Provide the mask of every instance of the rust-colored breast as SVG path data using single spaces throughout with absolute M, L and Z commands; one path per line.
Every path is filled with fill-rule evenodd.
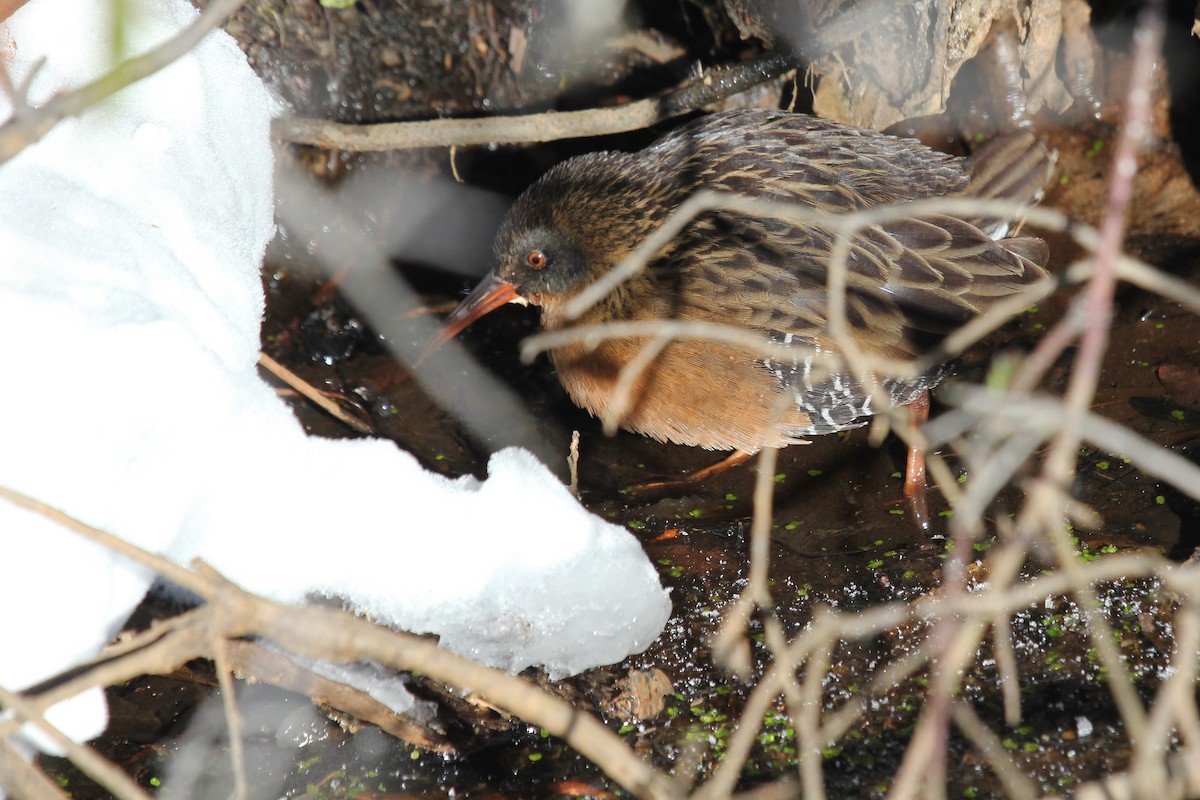
M 801 442 L 786 431 L 808 428 L 811 420 L 792 402 L 791 395 L 753 353 L 719 343 L 682 341 L 669 344 L 633 386 L 630 406 L 618 421 L 621 427 L 663 441 L 721 450 L 740 450 L 753 453 L 767 445 L 781 446 Z M 564 387 L 576 403 L 598 417 L 611 408 L 620 368 L 636 357 L 641 345 L 633 339 L 607 341 L 594 351 L 573 345 L 552 351 L 550 356 Z

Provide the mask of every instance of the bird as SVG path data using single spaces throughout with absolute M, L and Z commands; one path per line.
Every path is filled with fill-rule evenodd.
M 720 207 L 693 218 L 633 276 L 575 319 L 566 312 L 569 301 L 608 272 L 697 192 L 707 190 L 837 214 L 927 198 L 966 197 L 1004 199 L 1022 207 L 1039 201 L 1055 158 L 1029 131 L 999 136 L 966 158 L 943 154 L 919 142 L 788 111 L 740 110 L 707 114 L 675 128 L 641 150 L 592 152 L 567 159 L 548 170 L 517 198 L 496 233 L 494 267 L 446 319 L 427 352 L 507 302 L 539 306 L 543 330 L 558 331 L 616 321 L 684 320 L 731 325 L 788 348 L 774 354 L 723 341 L 679 338 L 667 343 L 632 385 L 627 405 L 616 406 L 619 375 L 647 343 L 645 337 L 576 341 L 549 348 L 549 360 L 572 401 L 597 417 L 619 411 L 619 427 L 662 441 L 733 453 L 725 462 L 736 463 L 766 447 L 782 447 L 866 425 L 874 413 L 909 405 L 915 424 L 927 415 L 930 391 L 951 369 L 940 363 L 913 377 L 855 374 L 839 356 L 841 349 L 830 334 L 828 278 L 836 234 L 829 225 Z M 849 336 L 866 353 L 908 361 L 930 351 L 945 335 L 1015 293 L 1047 277 L 1048 247 L 1041 238 L 1021 233 L 1018 220 L 925 213 L 867 226 L 852 236 L 846 262 L 845 319 Z M 904 494 L 924 498 L 924 462 L 920 450 L 910 449 Z M 720 465 L 695 475 L 710 476 Z

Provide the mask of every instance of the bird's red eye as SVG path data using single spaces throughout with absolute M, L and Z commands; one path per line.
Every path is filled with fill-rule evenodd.
M 533 250 L 527 254 L 526 259 L 528 265 L 534 269 L 542 269 L 548 264 L 548 258 L 544 252 L 540 250 Z

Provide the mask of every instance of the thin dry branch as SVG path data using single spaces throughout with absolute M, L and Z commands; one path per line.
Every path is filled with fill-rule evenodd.
M 1043 472 L 1051 480 L 1065 485 L 1073 474 L 1079 434 L 1080 417 L 1090 405 L 1098 383 L 1101 364 L 1108 342 L 1113 300 L 1117 283 L 1117 267 L 1124 239 L 1129 208 L 1133 199 L 1138 153 L 1149 139 L 1152 128 L 1151 102 L 1156 63 L 1160 56 L 1165 27 L 1164 11 L 1160 3 L 1151 1 L 1143 10 L 1134 33 L 1133 55 L 1123 121 L 1117 140 L 1096 256 L 1095 271 L 1085 292 L 1086 306 L 1080 310 L 1087 322 L 1066 394 L 1068 411 L 1061 434 L 1047 456 Z M 1050 353 L 1035 352 L 1035 362 L 1051 362 L 1074 336 L 1052 335 L 1044 339 L 1039 349 Z M 1077 325 L 1076 315 L 1068 315 L 1059 326 Z
M 79 88 L 59 93 L 42 105 L 35 108 L 28 105 L 25 96 L 13 97 L 14 114 L 0 127 L 0 165 L 10 159 L 26 147 L 39 140 L 63 119 L 78 115 L 125 88 L 156 73 L 188 53 L 242 5 L 246 0 L 212 0 L 194 21 L 168 40 L 140 55 L 121 62 L 99 78 Z
M 1151 99 L 1155 61 L 1159 58 L 1165 25 L 1161 3 L 1152 3 L 1143 10 L 1136 29 L 1124 121 L 1118 137 L 1094 274 L 1086 290 L 1086 323 L 1065 398 L 1065 412 L 1042 469 L 1044 481 L 1035 486 L 1029 501 L 1018 520 L 1019 528 L 1043 530 L 1055 548 L 1062 571 L 1078 576 L 1082 569 L 1074 557 L 1074 546 L 1060 526 L 1061 513 L 1056 513 L 1053 487 L 1066 488 L 1074 473 L 1079 444 L 1084 434 L 1084 421 L 1098 385 L 1103 356 L 1107 350 L 1113 298 L 1117 283 L 1117 268 L 1137 167 L 1137 154 L 1151 130 Z M 1092 587 L 1079 586 L 1073 592 L 1087 622 L 1089 635 L 1109 676 L 1108 687 L 1133 741 L 1140 741 L 1146 724 L 1146 714 L 1123 663 Z M 1056 355 L 1053 349 L 1063 347 L 1072 337 L 1061 334 L 1044 339 L 1042 348 Z M 1034 364 L 1046 364 L 1051 356 L 1035 351 Z M 1059 326 L 1075 325 L 1074 315 L 1069 315 Z
M 66 800 L 67 796 L 49 777 L 21 755 L 7 739 L 0 739 L 0 787 L 6 790 L 22 800 Z
M 819 355 L 814 348 L 778 343 L 740 327 L 725 324 L 688 320 L 641 320 L 601 323 L 539 333 L 527 337 L 521 344 L 521 356 L 526 363 L 531 362 L 539 353 L 568 344 L 579 343 L 588 348 L 595 348 L 601 341 L 616 338 L 659 337 L 665 339 L 700 339 L 731 344 L 768 358 L 803 357 Z
M 789 697 L 788 705 L 796 735 L 798 747 L 798 767 L 804 797 L 814 800 L 825 800 L 822 752 L 828 743 L 822 736 L 824 727 L 820 718 L 824 680 L 830 666 L 832 642 L 817 647 L 805 663 L 805 670 L 800 697 Z
M 41 709 L 18 694 L 0 687 L 0 707 L 12 712 L 36 729 L 64 753 L 66 757 L 82 771 L 119 800 L 151 800 L 150 796 L 145 792 L 128 775 L 88 746 L 76 742 L 46 720 Z
M 1164 448 L 1126 428 L 1097 414 L 1086 412 L 1081 417 L 1082 439 L 1108 452 L 1120 453 L 1131 460 L 1142 472 L 1172 485 L 1191 498 L 1200 501 L 1200 467 L 1177 453 Z M 941 395 L 947 402 L 957 406 L 978 419 L 990 419 L 1013 431 L 1018 425 L 1047 436 L 1058 429 L 1065 411 L 1064 403 L 1054 398 L 1036 395 L 997 391 L 957 384 L 946 388 Z M 958 435 L 958 418 L 944 415 L 926 425 L 926 434 L 935 448 Z
M 772 55 L 758 61 L 710 69 L 704 74 L 688 81 L 661 97 L 649 98 L 617 107 L 524 115 L 461 119 L 447 119 L 356 125 L 309 118 L 281 118 L 274 123 L 274 132 L 282 141 L 353 152 L 369 152 L 430 147 L 457 147 L 504 143 L 536 143 L 641 130 L 663 121 L 689 112 L 777 77 L 793 68 L 791 61 L 782 55 Z
M 230 669 L 240 678 L 278 686 L 305 696 L 318 705 L 331 708 L 377 727 L 404 742 L 429 751 L 448 754 L 455 750 L 447 741 L 406 717 L 395 713 L 366 692 L 318 675 L 298 665 L 285 654 L 269 649 L 256 641 L 238 640 L 225 643 Z
M 373 432 L 370 426 L 347 412 L 335 401 L 322 393 L 311 384 L 267 354 L 260 351 L 258 360 L 259 366 L 286 384 L 321 409 L 358 433 L 369 434 Z
M 613 780 L 638 796 L 674 800 L 679 794 L 678 786 L 667 776 L 642 761 L 604 724 L 526 681 L 457 656 L 421 638 L 385 629 L 336 609 L 288 607 L 245 592 L 198 561 L 191 571 L 4 487 L 1 496 L 55 520 L 80 536 L 127 556 L 182 584 L 206 601 L 211 611 L 201 637 L 230 639 L 260 635 L 293 652 L 312 658 L 340 661 L 367 659 L 401 670 L 420 672 L 456 687 L 471 689 L 507 711 L 548 731 L 602 768 Z M 107 786 L 110 779 L 119 787 L 119 779 L 109 776 L 110 764 L 95 765 L 91 752 L 63 737 L 62 745 L 73 762 Z M 20 696 L 0 693 L 0 703 L 23 717 L 41 722 L 39 708 Z M 145 797 L 133 783 L 138 793 L 118 796 L 132 798 Z
M 215 635 L 210 642 L 210 650 L 220 689 L 229 743 L 229 752 L 234 780 L 234 788 L 232 800 L 244 800 L 248 797 L 249 787 L 247 777 L 244 742 L 242 737 L 243 719 L 237 705 L 237 696 L 227 652 L 228 640 Z
M 639 761 L 621 740 L 595 721 L 520 680 L 467 662 L 425 641 L 388 631 L 334 610 L 282 606 L 245 593 L 201 567 L 191 582 L 211 604 L 197 611 L 192 626 L 155 637 L 146 647 L 126 650 L 120 658 L 130 661 L 142 658 L 174 636 L 186 641 L 190 630 L 209 643 L 213 635 L 228 637 L 259 634 L 308 657 L 342 660 L 369 658 L 399 669 L 417 670 L 455 686 L 469 686 L 493 703 L 560 736 L 630 790 L 654 797 L 674 797 L 677 789 L 668 778 Z M 836 641 L 866 638 L 904 624 L 954 616 L 983 623 L 999 614 L 1010 614 L 1042 599 L 1078 588 L 1081 578 L 1059 572 L 1002 590 L 992 589 L 956 597 L 928 598 L 919 605 L 896 603 L 852 613 L 818 611 L 810 628 L 789 645 L 786 655 L 757 686 L 746 709 L 746 723 L 732 738 L 725 763 L 698 794 L 703 797 L 727 796 L 738 777 L 738 754 L 748 753 L 758 725 L 772 698 L 780 693 L 801 660 Z M 1188 602 L 1195 604 L 1197 567 L 1175 567 L 1164 560 L 1142 556 L 1114 556 L 1084 566 L 1084 581 L 1089 583 L 1156 574 Z M 95 541 L 109 541 L 86 526 L 72 528 Z M 153 554 L 142 554 L 142 561 L 165 568 Z
M 1074 794 L 1075 800 L 1142 800 L 1147 797 L 1172 798 L 1192 798 L 1200 796 L 1200 776 L 1195 765 L 1200 762 L 1194 751 L 1186 750 L 1172 754 L 1165 761 L 1166 787 L 1147 786 L 1137 782 L 1137 777 L 1130 772 L 1115 773 L 1103 779 L 1083 784 Z
M 1011 201 L 953 197 L 920 200 L 837 214 L 782 201 L 767 200 L 729 192 L 701 190 L 688 197 L 656 230 L 644 239 L 620 262 L 568 302 L 564 308 L 567 319 L 576 319 L 626 281 L 640 273 L 655 255 L 695 219 L 706 212 L 725 210 L 761 217 L 777 218 L 799 224 L 820 226 L 840 237 L 852 238 L 861 229 L 908 217 L 918 218 L 939 215 L 955 215 L 1005 218 L 1023 216 L 1030 224 L 1056 231 L 1072 231 L 1077 225 L 1060 212 L 1051 209 L 1027 206 Z M 838 259 L 831 258 L 830 272 L 837 272 Z
M 952 702 L 951 711 L 953 721 L 958 728 L 982 755 L 999 778 L 1009 797 L 1019 800 L 1033 800 L 1040 795 L 1034 782 L 1020 770 L 997 737 L 977 715 L 965 700 L 958 698 Z
M 1170 666 L 1171 679 L 1164 682 L 1152 706 L 1143 734 L 1132 742 L 1134 752 L 1130 770 L 1136 785 L 1143 787 L 1160 786 L 1160 792 L 1165 791 L 1168 778 L 1166 760 L 1172 746 L 1171 738 L 1174 731 L 1187 723 L 1182 710 L 1187 707 L 1195 708 L 1197 664 L 1197 655 L 1200 651 L 1200 610 L 1184 607 L 1177 613 L 1174 628 L 1175 651 Z

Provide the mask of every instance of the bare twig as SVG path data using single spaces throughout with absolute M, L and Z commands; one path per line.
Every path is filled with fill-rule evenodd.
M 22 800 L 66 800 L 67 796 L 40 770 L 18 752 L 8 740 L 0 738 L 0 786 Z
M 1175 648 L 1170 667 L 1171 679 L 1165 681 L 1155 700 L 1142 735 L 1132 741 L 1134 751 L 1130 771 L 1136 785 L 1147 788 L 1158 785 L 1164 791 L 1167 783 L 1166 760 L 1171 748 L 1171 733 L 1185 717 L 1181 710 L 1188 707 L 1196 709 L 1195 696 L 1197 657 L 1200 652 L 1200 610 L 1185 607 L 1176 614 L 1174 643 Z M 1200 777 L 1200 770 L 1192 769 L 1193 773 Z
M 260 352 L 258 362 L 261 367 L 299 393 L 320 408 L 341 422 L 359 433 L 368 434 L 373 432 L 370 426 L 345 411 L 339 404 L 317 389 L 310 383 L 265 353 Z
M 192 572 L 168 560 L 137 547 L 116 536 L 87 524 L 55 508 L 24 494 L 0 485 L 0 496 L 13 504 L 43 516 L 61 526 L 160 574 L 176 583 L 181 587 L 201 596 L 209 584 L 195 576 Z
M 799 702 L 789 702 L 798 748 L 798 767 L 804 797 L 814 800 L 825 800 L 822 752 L 827 743 L 822 737 L 823 727 L 820 723 L 823 683 L 829 667 L 832 642 L 815 649 L 805 663 L 805 672 Z
M 397 669 L 421 672 L 458 687 L 470 687 L 498 706 L 559 736 L 578 752 L 596 762 L 610 777 L 635 794 L 653 798 L 674 798 L 679 794 L 673 781 L 635 756 L 618 736 L 594 718 L 549 695 L 528 682 L 457 656 L 424 639 L 384 629 L 335 609 L 288 607 L 245 592 L 198 561 L 191 571 L 5 488 L 0 495 L 67 526 L 71 531 L 129 557 L 172 579 L 206 600 L 213 611 L 203 636 L 229 638 L 258 635 L 272 640 L 289 650 L 309 657 L 336 660 L 370 659 Z M 59 733 L 69 758 L 104 785 L 123 787 L 120 779 L 109 775 L 116 768 L 74 743 Z M 27 719 L 40 720 L 40 711 L 18 695 L 0 691 L 0 704 Z M 136 793 L 117 795 L 123 798 L 144 798 L 145 794 L 120 773 Z
M 1036 785 L 1018 768 L 999 740 L 977 715 L 965 700 L 957 699 L 952 702 L 951 711 L 954 722 L 976 749 L 982 754 L 998 777 L 1002 786 L 1006 789 L 1008 796 L 1020 800 L 1035 800 L 1039 795 Z
M 1144 473 L 1167 482 L 1194 499 L 1200 501 L 1200 467 L 1177 453 L 1161 447 L 1128 429 L 1097 414 L 1086 412 L 1080 417 L 1083 439 L 1109 452 L 1122 453 Z M 976 417 L 997 420 L 1011 429 L 1018 425 L 1046 435 L 1054 431 L 1063 418 L 1064 408 L 1062 401 L 1040 396 L 995 391 L 959 384 L 948 387 L 940 394 L 946 401 L 959 406 Z M 950 415 L 944 415 L 926 426 L 926 435 L 935 447 L 954 437 L 958 426 Z
M 1200 778 L 1195 767 L 1198 761 L 1195 751 L 1186 750 L 1170 755 L 1165 762 L 1166 779 L 1171 782 L 1162 791 L 1154 792 L 1157 788 L 1138 783 L 1136 776 L 1129 772 L 1115 773 L 1103 779 L 1083 784 L 1073 796 L 1078 800 L 1140 800 L 1145 797 L 1186 798 L 1200 796 Z
M 729 325 L 691 320 L 641 320 L 585 325 L 531 335 L 522 341 L 521 356 L 527 362 L 532 361 L 541 352 L 578 341 L 588 347 L 594 347 L 604 340 L 618 338 L 659 337 L 666 339 L 700 339 L 731 344 L 768 358 L 803 357 L 818 354 L 814 348 L 797 345 L 784 345 L 740 327 Z
M 639 349 L 635 357 L 625 364 L 620 371 L 617 382 L 614 387 L 612 402 L 605 411 L 601 419 L 605 433 L 611 436 L 615 434 L 622 420 L 635 401 L 633 392 L 637 382 L 672 340 L 670 333 L 659 330 L 644 344 Z
M 534 143 L 639 130 L 698 108 L 781 75 L 791 68 L 789 60 L 782 56 L 771 56 L 756 62 L 712 69 L 702 76 L 689 81 L 662 97 L 649 98 L 617 107 L 525 115 L 462 119 L 446 119 L 366 125 L 351 125 L 316 119 L 285 118 L 275 121 L 274 131 L 283 141 L 355 152 L 363 152 L 430 147 L 470 146 L 497 143 Z
M 236 692 L 227 652 L 228 640 L 215 636 L 210 645 L 214 665 L 219 685 L 229 741 L 230 756 L 234 781 L 233 800 L 245 800 L 248 796 L 249 789 L 247 777 L 244 742 L 242 734 L 243 722 L 241 714 L 237 707 Z
M 774 606 L 769 589 L 769 577 L 772 510 L 775 483 L 774 478 L 778 455 L 778 448 L 768 447 L 759 452 L 756 467 L 756 477 L 753 500 L 753 517 L 750 536 L 750 564 L 747 591 L 761 608 L 768 609 Z
M 206 36 L 221 25 L 246 0 L 211 0 L 195 21 L 166 41 L 140 55 L 121 62 L 99 78 L 79 88 L 59 93 L 42 106 L 15 114 L 0 127 L 0 165 L 10 159 L 27 146 L 39 140 L 63 119 L 80 114 L 123 89 L 157 72 L 187 54 Z
M 307 697 L 317 705 L 332 708 L 377 727 L 404 742 L 432 752 L 451 753 L 454 749 L 448 742 L 414 721 L 397 714 L 366 692 L 318 675 L 298 665 L 284 653 L 265 647 L 257 641 L 236 640 L 225 643 L 228 662 L 233 673 L 241 678 L 282 687 Z
M 580 454 L 580 432 L 573 429 L 570 443 L 567 461 L 570 479 L 569 488 L 572 496 L 579 498 L 579 490 L 578 469 Z
M 129 776 L 86 745 L 77 743 L 57 728 L 46 721 L 40 709 L 19 695 L 0 686 L 0 706 L 15 713 L 55 744 L 79 769 L 120 800 L 150 800 L 150 796 L 139 787 Z
M 1062 518 L 1054 513 L 1055 501 L 1044 487 L 1065 487 L 1073 475 L 1085 417 L 1098 384 L 1102 359 L 1107 348 L 1113 296 L 1117 280 L 1117 265 L 1137 168 L 1137 153 L 1150 130 L 1150 103 L 1154 62 L 1160 54 L 1164 25 L 1160 3 L 1145 8 L 1134 36 L 1134 53 L 1124 121 L 1118 140 L 1094 273 L 1085 294 L 1087 322 L 1066 394 L 1065 414 L 1043 466 L 1044 483 L 1039 485 L 1017 521 L 1020 528 L 1044 530 L 1054 547 L 1062 570 L 1069 575 L 1079 575 L 1083 570 L 1074 557 L 1073 546 L 1056 520 Z M 1108 687 L 1134 742 L 1140 740 L 1147 718 L 1091 587 L 1079 586 L 1073 592 L 1088 625 L 1088 633 L 1109 676 Z M 1066 335 L 1056 335 L 1043 342 L 1044 349 L 1061 348 L 1071 338 Z M 1052 360 L 1048 354 L 1034 360 L 1035 369 Z M 1075 324 L 1070 315 L 1060 326 Z

